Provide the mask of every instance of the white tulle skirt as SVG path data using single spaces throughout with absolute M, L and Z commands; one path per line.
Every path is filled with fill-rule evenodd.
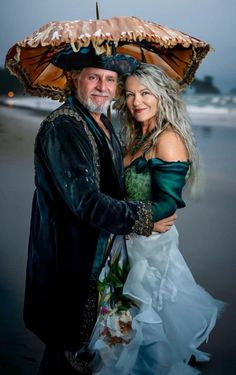
M 197 361 L 207 361 L 210 355 L 197 349 L 208 337 L 216 322 L 217 318 L 224 307 L 224 303 L 215 299 L 196 283 L 178 248 L 178 233 L 174 225 L 171 230 L 163 234 L 153 233 L 150 237 L 134 236 L 126 241 L 129 261 L 131 267 L 123 289 L 123 294 L 134 303 L 127 313 L 121 319 L 124 324 L 128 322 L 131 328 L 124 340 L 112 345 L 106 341 L 101 333 L 104 326 L 104 320 L 99 317 L 91 339 L 90 350 L 97 352 L 94 374 L 105 375 L 182 375 L 199 374 L 198 370 L 188 365 L 189 357 L 194 356 Z M 111 314 L 106 322 L 115 332 L 116 322 Z M 122 241 L 122 236 L 118 236 L 117 241 Z

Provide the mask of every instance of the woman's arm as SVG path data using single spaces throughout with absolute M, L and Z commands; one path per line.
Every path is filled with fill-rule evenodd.
M 182 190 L 186 181 L 186 176 L 189 169 L 190 165 L 186 148 L 180 136 L 172 130 L 166 130 L 158 137 L 155 148 L 155 158 L 149 160 L 148 163 L 151 171 L 153 210 L 154 208 L 153 219 L 155 221 L 168 217 L 174 213 L 177 208 L 185 207 L 185 203 L 182 199 Z

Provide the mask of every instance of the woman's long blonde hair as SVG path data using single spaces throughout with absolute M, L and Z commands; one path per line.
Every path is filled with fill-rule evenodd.
M 195 138 L 193 134 L 188 113 L 180 91 L 180 87 L 178 83 L 166 75 L 162 69 L 154 65 L 142 63 L 130 74 L 122 76 L 119 81 L 118 86 L 119 97 L 114 107 L 118 110 L 119 118 L 121 125 L 121 139 L 126 153 L 134 143 L 137 136 L 141 130 L 140 125 L 134 120 L 129 111 L 126 104 L 125 87 L 125 82 L 128 77 L 133 76 L 137 78 L 139 82 L 152 92 L 158 100 L 157 128 L 157 132 L 154 133 L 152 141 L 155 145 L 155 140 L 158 136 L 167 126 L 171 126 L 173 130 L 180 135 L 186 147 L 188 154 L 188 158 L 191 162 L 191 171 L 189 179 L 191 183 L 196 180 L 198 168 L 198 154 L 196 146 Z

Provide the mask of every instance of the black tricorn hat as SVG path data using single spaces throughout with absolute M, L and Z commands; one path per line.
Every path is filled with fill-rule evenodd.
M 121 75 L 134 71 L 138 64 L 138 61 L 134 58 L 128 55 L 116 54 L 108 56 L 104 54 L 96 55 L 95 50 L 91 45 L 87 47 L 81 47 L 79 51 L 75 52 L 72 48 L 70 44 L 67 44 L 65 48 L 61 51 L 54 55 L 51 61 L 54 65 L 64 70 L 65 71 L 80 70 L 86 67 L 94 67 L 114 71 Z

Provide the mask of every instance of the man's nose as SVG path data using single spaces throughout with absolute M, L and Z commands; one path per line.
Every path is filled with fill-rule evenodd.
M 103 80 L 102 78 L 98 80 L 97 84 L 97 88 L 102 91 L 105 90 L 106 86 L 106 82 L 104 78 Z

